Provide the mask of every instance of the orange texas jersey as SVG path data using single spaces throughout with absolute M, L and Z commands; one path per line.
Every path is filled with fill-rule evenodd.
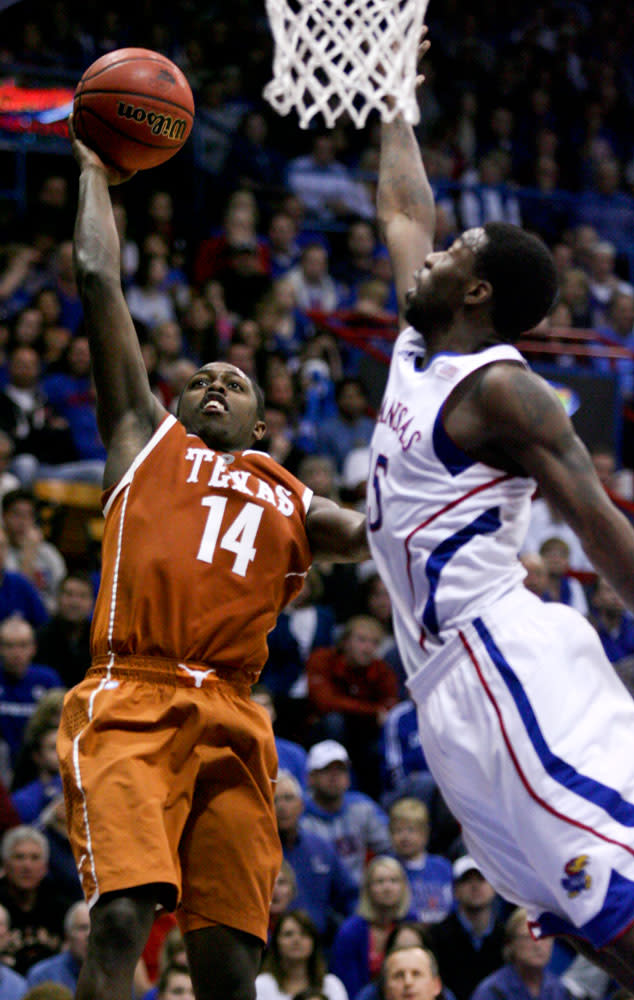
M 267 659 L 267 636 L 283 607 L 299 592 L 312 558 L 304 524 L 312 492 L 265 453 L 250 450 L 226 454 L 213 451 L 174 418 L 167 416 L 118 484 L 104 495 L 105 524 L 101 583 L 94 613 L 91 640 L 93 659 L 116 655 L 144 660 L 155 657 L 244 671 L 242 680 L 254 681 Z

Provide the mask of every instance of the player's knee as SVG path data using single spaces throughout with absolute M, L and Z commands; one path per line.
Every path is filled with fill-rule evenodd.
M 146 931 L 146 922 L 135 901 L 122 895 L 97 904 L 93 909 L 91 916 L 91 932 L 89 948 L 94 958 L 107 961 L 111 957 L 123 961 L 136 962 L 144 946 Z

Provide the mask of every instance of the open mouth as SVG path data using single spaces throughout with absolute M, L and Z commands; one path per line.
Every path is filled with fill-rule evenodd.
M 228 409 L 225 398 L 218 393 L 214 393 L 209 396 L 203 406 L 203 412 L 208 413 L 225 413 Z

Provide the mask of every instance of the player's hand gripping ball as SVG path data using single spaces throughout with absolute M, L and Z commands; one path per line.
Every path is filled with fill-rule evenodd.
M 191 131 L 194 114 L 194 102 L 190 86 L 182 71 L 172 62 L 160 53 L 140 48 L 122 48 L 109 53 L 96 60 L 84 73 L 76 88 L 73 106 L 73 122 L 76 135 L 106 162 L 124 171 L 134 171 L 157 166 L 170 158 L 183 146 Z

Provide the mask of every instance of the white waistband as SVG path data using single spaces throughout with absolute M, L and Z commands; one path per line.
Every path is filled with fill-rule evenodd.
M 463 656 L 465 649 L 461 636 L 461 633 L 471 645 L 479 643 L 479 637 L 472 620 L 454 628 L 444 636 L 444 643 L 432 657 L 422 665 L 418 671 L 408 680 L 407 687 L 413 699 L 419 703 L 425 700 L 440 681 Z M 517 615 L 530 604 L 532 606 L 543 603 L 536 597 L 522 586 L 514 589 L 477 616 L 483 620 L 489 629 L 507 625 L 517 619 Z

